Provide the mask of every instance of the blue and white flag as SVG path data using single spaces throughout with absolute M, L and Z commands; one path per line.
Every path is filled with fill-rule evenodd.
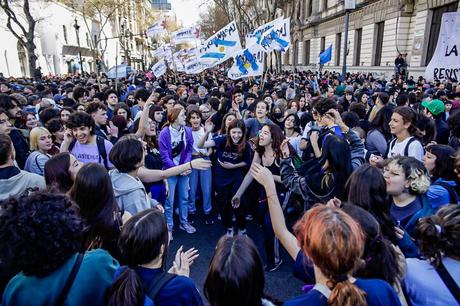
M 161 76 L 167 71 L 167 67 L 165 62 L 163 59 L 161 60 L 155 64 L 153 66 L 151 70 L 152 70 L 152 72 L 157 78 Z
M 220 30 L 215 34 L 206 40 L 197 51 L 197 55 L 200 61 L 211 68 L 223 62 L 231 57 L 238 51 L 242 49 L 239 36 L 238 30 L 235 21 L 233 21 Z
M 274 25 L 278 22 L 282 21 L 283 18 L 279 18 L 272 21 L 262 25 L 257 28 L 250 33 L 246 35 L 245 42 L 246 40 L 246 47 L 252 46 L 254 44 L 260 44 L 260 42 L 262 34 L 274 27 Z
M 322 52 L 319 56 L 319 64 L 322 65 L 323 65 L 328 62 L 331 61 L 332 57 L 332 44 L 330 44 L 328 48 Z
M 227 75 L 230 79 L 234 80 L 246 77 L 259 76 L 263 74 L 264 66 L 264 59 L 265 53 L 259 45 L 255 44 L 250 47 L 245 49 L 238 52 L 234 55 L 234 64 L 229 70 Z
M 164 19 L 162 20 L 160 20 L 151 25 L 145 32 L 146 35 L 150 37 L 153 36 L 162 34 L 166 32 L 166 20 Z
M 261 34 L 260 41 L 261 46 L 265 52 L 270 52 L 275 50 L 284 52 L 288 50 L 290 45 L 290 18 L 275 20 L 273 27 Z
M 193 26 L 191 27 L 183 28 L 172 33 L 171 34 L 171 41 L 172 41 L 176 44 L 177 44 L 189 41 L 195 39 L 199 39 L 200 37 L 200 27 L 198 26 Z

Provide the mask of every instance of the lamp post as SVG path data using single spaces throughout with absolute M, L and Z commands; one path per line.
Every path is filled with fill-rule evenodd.
M 347 57 L 348 37 L 349 19 L 350 11 L 356 7 L 356 1 L 354 0 L 346 0 L 344 1 L 345 15 L 345 31 L 343 47 L 343 61 L 342 72 L 342 76 L 345 77 L 347 68 L 347 64 L 346 61 Z
M 77 19 L 75 16 L 75 21 L 74 26 L 76 33 L 77 42 L 78 48 L 79 59 L 81 71 L 82 76 L 84 73 L 82 62 L 81 47 L 80 48 L 79 32 L 80 26 L 78 24 Z

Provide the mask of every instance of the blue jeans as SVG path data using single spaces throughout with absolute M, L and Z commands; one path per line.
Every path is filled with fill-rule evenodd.
M 169 193 L 167 198 L 165 202 L 165 213 L 168 230 L 172 232 L 174 225 L 173 220 L 174 204 L 175 196 L 177 196 L 177 201 L 179 208 L 179 213 L 180 223 L 183 224 L 188 223 L 188 209 L 187 205 L 188 201 L 189 185 L 189 176 L 185 176 L 177 175 L 179 176 L 174 176 L 167 179 L 168 181 Z
M 188 209 L 189 213 L 196 213 L 196 208 L 195 204 L 196 200 L 196 196 L 198 192 L 198 186 L 202 187 L 201 188 L 203 200 L 203 209 L 205 214 L 209 214 L 212 209 L 211 199 L 212 187 L 212 172 L 211 167 L 205 170 L 201 170 L 193 169 L 190 175 L 190 191 L 189 196 Z

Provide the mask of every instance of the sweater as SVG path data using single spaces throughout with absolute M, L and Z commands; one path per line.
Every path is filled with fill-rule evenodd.
M 5 179 L 0 179 L 0 200 L 4 200 L 11 196 L 18 196 L 28 188 L 33 188 L 37 187 L 41 190 L 47 189 L 44 178 L 40 175 L 20 170 L 17 174 Z
M 171 136 L 169 126 L 163 128 L 159 135 L 159 149 L 163 164 L 163 170 L 171 168 L 176 166 L 173 160 L 172 151 L 171 140 Z M 185 149 L 182 150 L 180 154 L 180 160 L 179 164 L 184 164 L 190 162 L 192 158 L 193 145 L 193 141 L 192 130 L 190 127 L 185 127 Z

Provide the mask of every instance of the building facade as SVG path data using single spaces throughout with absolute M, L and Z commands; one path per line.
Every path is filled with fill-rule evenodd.
M 459 11 L 459 0 L 357 0 L 355 9 L 350 11 L 347 48 L 347 71 L 354 72 L 360 71 L 369 72 L 389 78 L 394 72 L 394 61 L 398 54 L 406 55 L 409 73 L 415 76 L 424 75 L 425 68 L 433 55 L 437 43 L 440 27 L 442 14 L 446 12 Z M 295 0 L 287 2 L 284 8 L 285 16 L 291 16 L 291 49 L 282 56 L 283 69 L 305 69 L 318 70 L 318 55 L 332 44 L 332 60 L 322 68 L 326 70 L 342 71 L 344 42 L 345 16 L 344 2 L 337 0 Z

